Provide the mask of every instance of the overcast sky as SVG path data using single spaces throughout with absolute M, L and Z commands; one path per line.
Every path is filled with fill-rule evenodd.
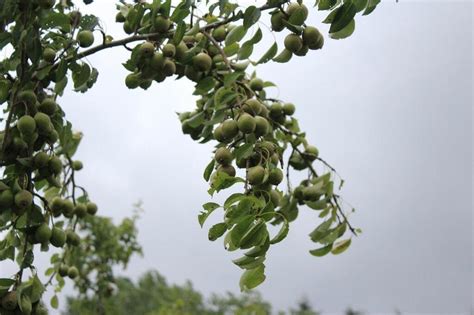
M 350 219 L 365 232 L 344 255 L 314 258 L 307 251 L 315 247 L 307 235 L 318 223 L 317 215 L 309 209 L 302 209 L 300 217 L 292 226 L 288 238 L 269 252 L 267 262 L 267 280 L 258 290 L 279 309 L 286 309 L 302 296 L 307 296 L 315 308 L 328 312 L 339 312 L 349 306 L 374 313 L 402 312 L 440 314 L 468 313 L 473 303 L 472 184 L 472 3 L 468 1 L 399 1 L 386 1 L 370 16 L 357 18 L 356 33 L 344 41 L 327 40 L 324 49 L 284 64 L 270 63 L 259 68 L 258 75 L 279 85 L 278 97 L 297 104 L 296 115 L 311 142 L 318 146 L 322 156 L 333 164 L 347 181 L 341 194 L 359 210 Z M 187 278 L 204 293 L 232 291 L 237 292 L 241 270 L 230 261 L 236 256 L 224 251 L 221 240 L 211 244 L 207 239 L 207 228 L 201 229 L 197 221 L 200 205 L 208 201 L 207 185 L 202 179 L 202 171 L 211 158 L 212 145 L 201 145 L 182 135 L 175 112 L 193 109 L 192 85 L 184 80 L 155 85 L 147 91 L 127 90 L 123 82 L 126 72 L 120 63 L 126 60 L 129 52 L 118 49 L 103 52 L 88 60 L 100 71 L 99 81 L 87 95 L 69 93 L 60 101 L 74 127 L 85 134 L 77 156 L 86 165 L 78 179 L 100 206 L 100 214 L 120 219 L 130 214 L 133 203 L 142 199 L 145 212 L 139 222 L 139 239 L 144 248 L 145 258 L 134 258 L 125 274 L 136 278 L 148 269 L 158 269 L 170 282 L 183 283 Z M 100 14 L 108 30 L 118 38 L 123 35 L 113 21 L 113 1 L 97 1 L 87 9 Z M 328 31 L 320 22 L 325 17 L 324 13 L 312 11 L 309 23 Z

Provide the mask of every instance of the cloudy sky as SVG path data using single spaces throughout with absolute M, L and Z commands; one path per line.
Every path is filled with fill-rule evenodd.
M 258 290 L 278 308 L 286 309 L 302 296 L 307 296 L 315 308 L 337 313 L 349 306 L 373 313 L 388 313 L 398 309 L 404 312 L 442 314 L 467 313 L 473 304 L 472 183 L 472 22 L 473 4 L 468 1 L 386 1 L 371 16 L 358 18 L 355 34 L 345 41 L 327 40 L 324 49 L 284 64 L 269 63 L 258 70 L 258 75 L 279 85 L 274 95 L 297 104 L 297 116 L 310 141 L 318 146 L 322 156 L 333 164 L 346 180 L 342 195 L 358 209 L 350 219 L 365 232 L 344 255 L 317 259 L 307 253 L 314 247 L 307 235 L 318 222 L 316 214 L 304 208 L 298 221 L 293 224 L 288 238 L 269 252 L 267 263 L 267 280 Z M 146 256 L 134 258 L 125 274 L 135 278 L 148 269 L 157 269 L 172 282 L 182 283 L 188 278 L 204 293 L 231 291 L 237 292 L 241 272 L 230 260 L 236 256 L 225 252 L 220 241 L 212 243 L 207 240 L 207 229 L 201 229 L 196 220 L 201 205 L 210 199 L 201 173 L 211 157 L 212 145 L 201 145 L 182 135 L 174 112 L 193 109 L 192 84 L 183 80 L 156 85 L 147 91 L 127 90 L 123 83 L 126 72 L 120 63 L 126 60 L 128 52 L 118 49 L 103 52 L 88 60 L 100 70 L 99 83 L 85 95 L 68 92 L 61 102 L 75 127 L 85 135 L 77 156 L 86 164 L 79 179 L 100 206 L 101 214 L 119 219 L 130 214 L 133 203 L 142 199 L 145 212 L 139 222 L 139 238 Z M 123 35 L 113 21 L 113 1 L 97 1 L 87 10 L 100 13 L 107 30 L 118 38 Z M 310 23 L 327 31 L 327 27 L 319 23 L 326 15 L 315 11 L 310 14 Z

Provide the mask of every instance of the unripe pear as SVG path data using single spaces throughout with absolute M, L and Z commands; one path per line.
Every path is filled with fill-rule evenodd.
M 86 207 L 87 209 L 87 213 L 91 215 L 95 215 L 97 213 L 98 209 L 97 205 L 95 203 L 91 202 L 89 202 Z
M 278 168 L 275 168 L 270 171 L 268 179 L 268 182 L 273 185 L 278 185 L 282 182 L 283 178 L 283 174 L 282 170 Z
M 308 26 L 303 30 L 302 39 L 303 37 L 303 42 L 307 45 L 313 45 L 317 44 L 319 40 L 322 36 L 318 29 L 314 27 L 310 26 Z
M 48 166 L 51 171 L 54 175 L 57 175 L 61 173 L 63 168 L 62 163 L 59 157 L 56 156 L 52 156 L 49 161 L 48 164 Z
M 142 43 L 139 47 L 138 51 L 139 55 L 143 56 L 144 58 L 148 58 L 152 56 L 154 54 L 155 48 L 154 44 L 150 42 L 147 41 L 147 42 Z
M 278 207 L 280 203 L 281 199 L 281 195 L 278 191 L 274 190 L 271 190 L 270 193 L 270 200 L 272 204 L 276 207 Z
M 14 310 L 17 306 L 18 304 L 18 300 L 16 291 L 11 291 L 9 292 L 8 292 L 3 296 L 1 300 L 1 304 L 2 308 L 3 308 L 10 311 Z
M 92 32 L 88 30 L 83 30 L 78 33 L 76 38 L 79 43 L 79 46 L 83 48 L 90 47 L 94 42 L 94 36 Z
M 270 108 L 270 116 L 273 118 L 275 118 L 283 116 L 284 112 L 283 113 L 283 108 L 282 104 L 278 103 L 273 103 Z
M 41 112 L 35 113 L 34 120 L 39 131 L 39 132 L 44 134 L 50 132 L 52 128 L 52 125 L 50 117 L 46 114 Z
M 321 193 L 319 189 L 315 186 L 311 186 L 303 188 L 303 198 L 306 200 L 312 201 L 316 201 L 321 197 Z
M 308 44 L 308 48 L 312 50 L 316 50 L 321 49 L 324 45 L 324 37 L 321 35 L 316 43 L 312 44 Z
M 14 197 L 12 191 L 9 189 L 5 189 L 7 190 L 3 190 L 0 194 L 0 209 L 3 209 L 8 208 L 12 205 L 14 201 Z
M 50 239 L 52 235 L 52 231 L 47 223 L 43 223 L 36 229 L 35 234 L 35 238 L 37 242 L 42 244 L 48 242 Z
M 242 132 L 246 134 L 251 134 L 249 133 L 255 132 L 254 131 L 256 127 L 256 122 L 253 116 L 250 115 L 246 113 L 243 113 L 239 118 L 237 123 L 238 125 L 238 129 Z
M 227 148 L 223 147 L 221 147 L 217 149 L 215 153 L 215 160 L 220 164 L 224 165 L 228 165 L 232 162 L 233 158 L 231 151 Z
M 223 172 L 232 177 L 235 177 L 236 173 L 236 172 L 235 168 L 231 165 L 220 165 L 217 169 L 218 172 Z
M 282 31 L 285 27 L 285 25 L 283 21 L 285 20 L 285 15 L 283 12 L 280 11 L 274 12 L 271 17 L 271 26 L 273 31 L 278 32 Z
M 62 210 L 63 212 L 64 204 L 64 200 L 59 197 L 55 197 L 52 201 L 51 200 L 50 207 L 53 212 L 53 213 L 55 216 L 61 214 Z
M 297 56 L 304 56 L 308 53 L 309 49 L 309 47 L 307 45 L 303 44 L 303 45 L 300 50 L 299 50 L 296 52 L 293 53 Z
M 160 33 L 164 33 L 167 32 L 170 27 L 170 20 L 162 16 L 158 16 L 155 20 L 155 30 Z
M 134 32 L 134 30 L 131 23 L 129 21 L 125 21 L 123 24 L 123 29 L 126 34 L 130 34 Z
M 38 3 L 42 9 L 49 9 L 53 8 L 55 4 L 55 0 L 39 0 Z
M 126 21 L 126 19 L 124 15 L 119 11 L 119 13 L 118 11 L 115 17 L 115 21 L 118 23 L 122 23 Z
M 79 273 L 78 269 L 74 266 L 70 267 L 69 268 L 67 274 L 70 279 L 75 279 L 79 274 Z
M 258 78 L 253 78 L 249 83 L 250 88 L 255 91 L 259 91 L 263 90 L 264 84 L 263 80 L 262 80 Z
M 255 134 L 257 137 L 264 136 L 269 133 L 270 125 L 267 119 L 263 117 L 259 116 L 256 116 L 255 119 L 256 125 L 255 130 Z
M 18 93 L 18 100 L 27 104 L 28 105 L 35 105 L 37 101 L 37 98 L 35 94 L 32 90 L 25 90 Z
M 211 68 L 212 64 L 212 60 L 210 56 L 207 54 L 202 52 L 193 57 L 193 64 L 195 68 L 199 71 L 203 71 L 203 72 L 207 71 Z
M 294 197 L 299 200 L 302 200 L 304 197 L 303 192 L 303 188 L 305 188 L 301 186 L 297 186 L 294 190 L 293 193 Z
M 45 152 L 42 151 L 37 153 L 36 154 L 33 159 L 33 163 L 35 166 L 35 168 L 39 169 L 48 165 L 49 159 L 49 155 Z
M 188 50 L 188 48 L 184 41 L 182 41 L 176 46 L 175 59 L 178 61 L 182 61 L 185 57 Z
M 305 161 L 299 153 L 296 152 L 292 154 L 289 160 L 289 164 L 295 169 L 298 170 L 302 170 L 306 168 L 307 168 L 307 163 L 306 165 Z
M 262 110 L 262 106 L 263 106 L 258 100 L 254 99 L 249 99 L 243 104 L 242 108 L 245 112 L 254 115 L 259 115 Z
M 306 146 L 304 154 L 305 156 L 308 160 L 313 161 L 318 158 L 319 153 L 318 149 L 314 146 L 309 145 L 307 146 Z
M 42 57 L 45 61 L 49 63 L 53 63 L 56 57 L 56 51 L 53 49 L 49 47 L 47 47 L 43 50 Z
M 63 200 L 63 202 L 62 211 L 64 216 L 69 218 L 72 217 L 74 209 L 74 205 L 72 201 L 70 200 Z
M 283 111 L 285 115 L 293 115 L 295 111 L 295 105 L 291 103 L 287 103 L 283 105 Z
M 62 277 L 66 277 L 68 274 L 69 266 L 65 264 L 61 264 L 58 269 L 58 274 Z
M 265 174 L 265 170 L 262 166 L 258 165 L 248 169 L 247 177 L 248 181 L 251 185 L 258 185 L 263 183 L 263 181 Z
M 222 127 L 221 125 L 215 128 L 213 132 L 213 135 L 216 140 L 220 142 L 224 142 L 226 140 L 223 134 Z
M 66 242 L 71 245 L 74 246 L 78 246 L 80 243 L 80 238 L 78 234 L 71 230 L 68 230 L 66 233 Z
M 72 166 L 73 170 L 78 171 L 82 169 L 83 167 L 83 163 L 81 161 L 77 160 L 76 160 L 72 162 Z
M 222 128 L 222 134 L 223 138 L 227 140 L 230 139 L 234 138 L 238 133 L 239 130 L 238 125 L 236 121 L 231 119 L 227 119 L 229 120 L 224 121 L 221 126 Z
M 50 241 L 50 242 L 53 246 L 58 248 L 63 247 L 66 242 L 66 237 L 67 239 L 66 233 L 61 229 L 57 227 L 53 227 L 51 236 Z
M 296 2 L 297 3 L 291 3 L 288 7 L 286 12 L 290 17 L 291 20 L 294 25 L 301 25 L 304 23 L 308 16 L 308 9 L 304 4 L 300 4 Z
M 129 89 L 133 89 L 137 88 L 140 84 L 140 75 L 136 73 L 130 73 L 132 74 L 128 74 L 125 79 L 125 84 Z
M 184 73 L 186 77 L 192 81 L 196 82 L 200 80 L 202 76 L 202 73 L 198 71 L 192 66 L 187 65 L 185 68 L 185 72 Z
M 14 199 L 15 205 L 19 208 L 24 209 L 32 204 L 33 198 L 32 194 L 27 190 L 20 190 L 19 192 L 15 194 Z
M 74 213 L 78 218 L 82 218 L 86 216 L 87 212 L 87 208 L 85 204 L 81 203 L 80 203 L 76 205 L 74 209 Z
M 53 98 L 45 98 L 41 103 L 38 108 L 39 110 L 40 111 L 48 115 L 52 115 L 56 112 L 57 108 L 57 104 Z
M 151 68 L 154 70 L 161 70 L 163 67 L 165 60 L 163 54 L 156 52 L 151 59 L 150 64 Z
M 21 134 L 24 135 L 32 135 L 36 129 L 37 124 L 36 123 L 34 118 L 28 115 L 24 115 L 18 120 L 17 127 Z
M 166 59 L 163 66 L 163 72 L 166 76 L 170 76 L 174 74 L 175 74 L 176 70 L 176 64 L 170 59 Z
M 172 44 L 171 43 L 167 43 L 167 44 L 163 46 L 162 51 L 163 55 L 166 57 L 170 57 L 170 58 L 175 56 L 176 51 L 176 47 Z
M 212 35 L 217 42 L 220 42 L 225 40 L 226 36 L 227 35 L 226 30 L 224 25 L 221 25 L 213 30 Z
M 294 53 L 300 50 L 301 49 L 303 45 L 303 41 L 302 40 L 298 35 L 294 34 L 290 34 L 286 36 L 284 40 L 284 45 L 286 49 Z

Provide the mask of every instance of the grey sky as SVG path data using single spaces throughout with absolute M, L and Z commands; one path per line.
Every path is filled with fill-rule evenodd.
M 300 218 L 292 225 L 288 239 L 269 252 L 267 263 L 267 280 L 258 290 L 278 308 L 286 309 L 305 294 L 316 308 L 329 312 L 339 312 L 349 306 L 375 313 L 392 312 L 396 307 L 404 312 L 450 314 L 468 312 L 473 302 L 472 244 L 472 2 L 402 1 L 385 1 L 370 17 L 358 17 L 356 31 L 351 38 L 341 41 L 326 40 L 324 49 L 284 65 L 271 63 L 260 68 L 258 75 L 279 85 L 279 97 L 295 103 L 301 127 L 307 131 L 309 140 L 318 146 L 322 156 L 333 164 L 347 181 L 341 194 L 359 210 L 350 219 L 365 232 L 344 255 L 318 259 L 309 255 L 308 250 L 314 248 L 307 235 L 318 223 L 317 215 L 309 209 L 302 209 Z M 127 51 L 118 49 L 104 52 L 89 60 L 100 72 L 99 81 L 89 94 L 68 93 L 61 101 L 75 127 L 85 135 L 77 156 L 86 164 L 79 179 L 100 206 L 101 214 L 120 218 L 130 214 L 131 204 L 143 199 L 145 211 L 139 223 L 139 238 L 145 250 L 145 257 L 134 259 L 125 274 L 136 277 L 148 269 L 156 268 L 172 282 L 191 280 L 200 291 L 209 292 L 237 291 L 240 271 L 230 260 L 236 256 L 225 252 L 221 242 L 209 243 L 206 229 L 201 229 L 196 220 L 201 205 L 210 199 L 201 173 L 211 157 L 212 145 L 201 145 L 182 135 L 174 112 L 193 109 L 192 85 L 187 82 L 165 82 L 146 91 L 127 90 L 123 83 L 126 72 L 119 64 L 127 59 Z M 106 1 L 88 8 L 101 14 L 108 29 L 119 38 L 120 33 L 112 21 L 113 1 Z M 328 31 L 321 23 L 324 13 L 312 12 L 310 23 Z

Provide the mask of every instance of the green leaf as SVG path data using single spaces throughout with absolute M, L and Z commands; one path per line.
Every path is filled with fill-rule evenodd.
M 51 307 L 55 309 L 59 308 L 58 307 L 58 299 L 57 295 L 55 295 L 51 298 L 50 303 Z
M 249 28 L 258 21 L 261 15 L 261 10 L 254 6 L 248 6 L 244 13 L 243 26 L 247 29 Z
M 224 203 L 224 209 L 226 209 L 228 208 L 235 203 L 239 201 L 245 197 L 245 195 L 241 193 L 235 193 L 228 197 Z
M 245 180 L 239 177 L 232 177 L 227 174 L 223 172 L 217 172 L 213 178 L 211 182 L 211 187 L 208 191 L 208 192 L 211 196 L 215 192 L 219 192 L 220 190 L 228 188 L 232 186 L 237 183 L 243 183 L 246 181 Z
M 187 120 L 188 125 L 193 128 L 196 128 L 202 125 L 205 119 L 205 113 L 203 112 L 199 112 Z
M 219 223 L 212 226 L 209 230 L 208 237 L 210 241 L 214 241 L 223 235 L 227 229 L 227 224 L 223 222 L 224 223 Z
M 353 19 L 348 25 L 341 30 L 335 33 L 331 33 L 329 34 L 330 38 L 335 39 L 343 39 L 348 37 L 352 35 L 355 29 L 355 20 Z
M 253 43 L 249 41 L 248 41 L 244 43 L 239 50 L 237 57 L 240 60 L 246 59 L 250 57 L 253 51 Z
M 257 267 L 265 261 L 265 256 L 255 257 L 243 256 L 243 257 L 233 260 L 233 263 L 240 267 L 240 268 L 250 270 L 248 269 L 253 269 Z
M 233 152 L 234 157 L 238 160 L 243 159 L 245 159 L 252 155 L 254 146 L 252 143 L 247 143 L 245 144 L 244 144 L 235 149 Z
M 208 180 L 209 181 L 211 175 L 215 165 L 215 161 L 213 158 L 208 165 L 206 167 L 204 172 L 203 177 L 207 183 Z
M 241 240 L 244 235 L 249 229 L 254 220 L 254 216 L 246 216 L 238 223 L 233 227 L 231 231 L 230 238 L 232 242 L 236 247 L 240 247 L 239 245 Z
M 357 11 L 358 12 L 359 12 L 365 9 L 367 6 L 369 0 L 352 0 L 352 1 L 356 7 Z
M 201 212 L 198 216 L 198 220 L 201 227 L 202 228 L 206 220 L 212 212 L 216 209 L 220 207 L 219 204 L 211 202 L 209 202 L 205 204 L 204 203 L 203 208 L 206 211 L 201 211 Z
M 292 57 L 292 52 L 288 50 L 286 49 L 287 48 L 283 49 L 279 55 L 274 58 L 273 57 L 273 61 L 280 63 L 285 63 L 289 61 Z
M 178 24 L 178 25 L 175 32 L 173 36 L 173 42 L 177 45 L 181 42 L 186 30 L 186 23 L 182 21 Z
M 369 0 L 365 10 L 363 14 L 364 15 L 368 15 L 375 10 L 376 6 L 382 1 L 380 0 Z
M 276 54 L 278 50 L 278 47 L 276 41 L 268 50 L 260 59 L 257 63 L 258 64 L 262 64 L 267 62 L 273 58 Z
M 81 18 L 80 27 L 83 30 L 89 30 L 93 31 L 99 24 L 99 20 L 96 16 L 92 15 L 85 15 Z
M 330 244 L 328 245 L 317 249 L 311 250 L 309 251 L 311 255 L 318 257 L 320 257 L 324 256 L 330 252 L 332 248 L 332 244 Z
M 195 87 L 196 91 L 195 90 L 194 95 L 204 95 L 206 94 L 215 86 L 216 82 L 214 78 L 210 76 L 207 76 L 199 81 L 196 85 Z
M 244 272 L 240 279 L 239 283 L 241 291 L 245 291 L 250 290 L 256 287 L 264 281 L 266 277 L 264 273 L 265 269 L 265 266 L 266 265 L 262 264 L 257 267 L 253 269 L 247 270 Z
M 285 239 L 288 234 L 289 230 L 289 224 L 287 220 L 285 219 L 284 218 L 283 224 L 280 230 L 276 236 L 270 240 L 270 244 L 275 244 L 280 242 L 284 239 Z
M 255 223 L 244 235 L 240 241 L 239 246 L 240 248 L 245 249 L 252 248 L 250 247 L 261 245 L 265 240 L 268 236 L 268 231 L 265 223 L 262 219 L 261 221 Z
M 351 244 L 351 239 L 346 239 L 337 242 L 333 244 L 332 253 L 332 254 L 337 255 L 343 253 Z
M 225 87 L 229 87 L 231 85 L 241 77 L 245 74 L 244 73 L 239 71 L 235 71 L 235 72 L 228 73 L 224 75 L 224 85 Z
M 225 53 L 228 57 L 232 56 L 239 52 L 240 48 L 239 44 L 237 42 L 231 43 L 233 44 L 228 45 L 223 49 Z
M 89 79 L 91 75 L 91 69 L 88 64 L 84 63 L 81 64 L 83 65 L 77 65 L 79 66 L 73 68 L 72 71 L 72 76 L 74 84 L 74 88 L 77 89 L 86 84 Z
M 317 227 L 309 234 L 310 237 L 313 242 L 317 242 L 321 239 L 325 237 L 326 235 L 330 233 L 331 232 L 328 232 L 331 225 L 333 221 L 330 219 L 323 222 Z
M 232 44 L 240 41 L 245 35 L 247 31 L 245 27 L 241 25 L 239 25 L 232 29 L 227 35 L 225 39 L 225 45 L 228 46 L 232 45 Z
M 338 2 L 338 0 L 320 0 L 318 4 L 318 10 L 328 10 L 333 8 Z
M 262 38 L 263 37 L 262 32 L 260 28 L 258 28 L 254 35 L 252 37 L 248 42 L 253 43 L 251 44 L 255 44 L 259 42 Z
M 335 33 L 345 28 L 353 19 L 357 12 L 357 9 L 355 5 L 350 1 L 351 2 L 345 2 L 342 6 L 335 10 L 337 11 L 331 24 L 331 26 L 329 30 L 329 33 Z

